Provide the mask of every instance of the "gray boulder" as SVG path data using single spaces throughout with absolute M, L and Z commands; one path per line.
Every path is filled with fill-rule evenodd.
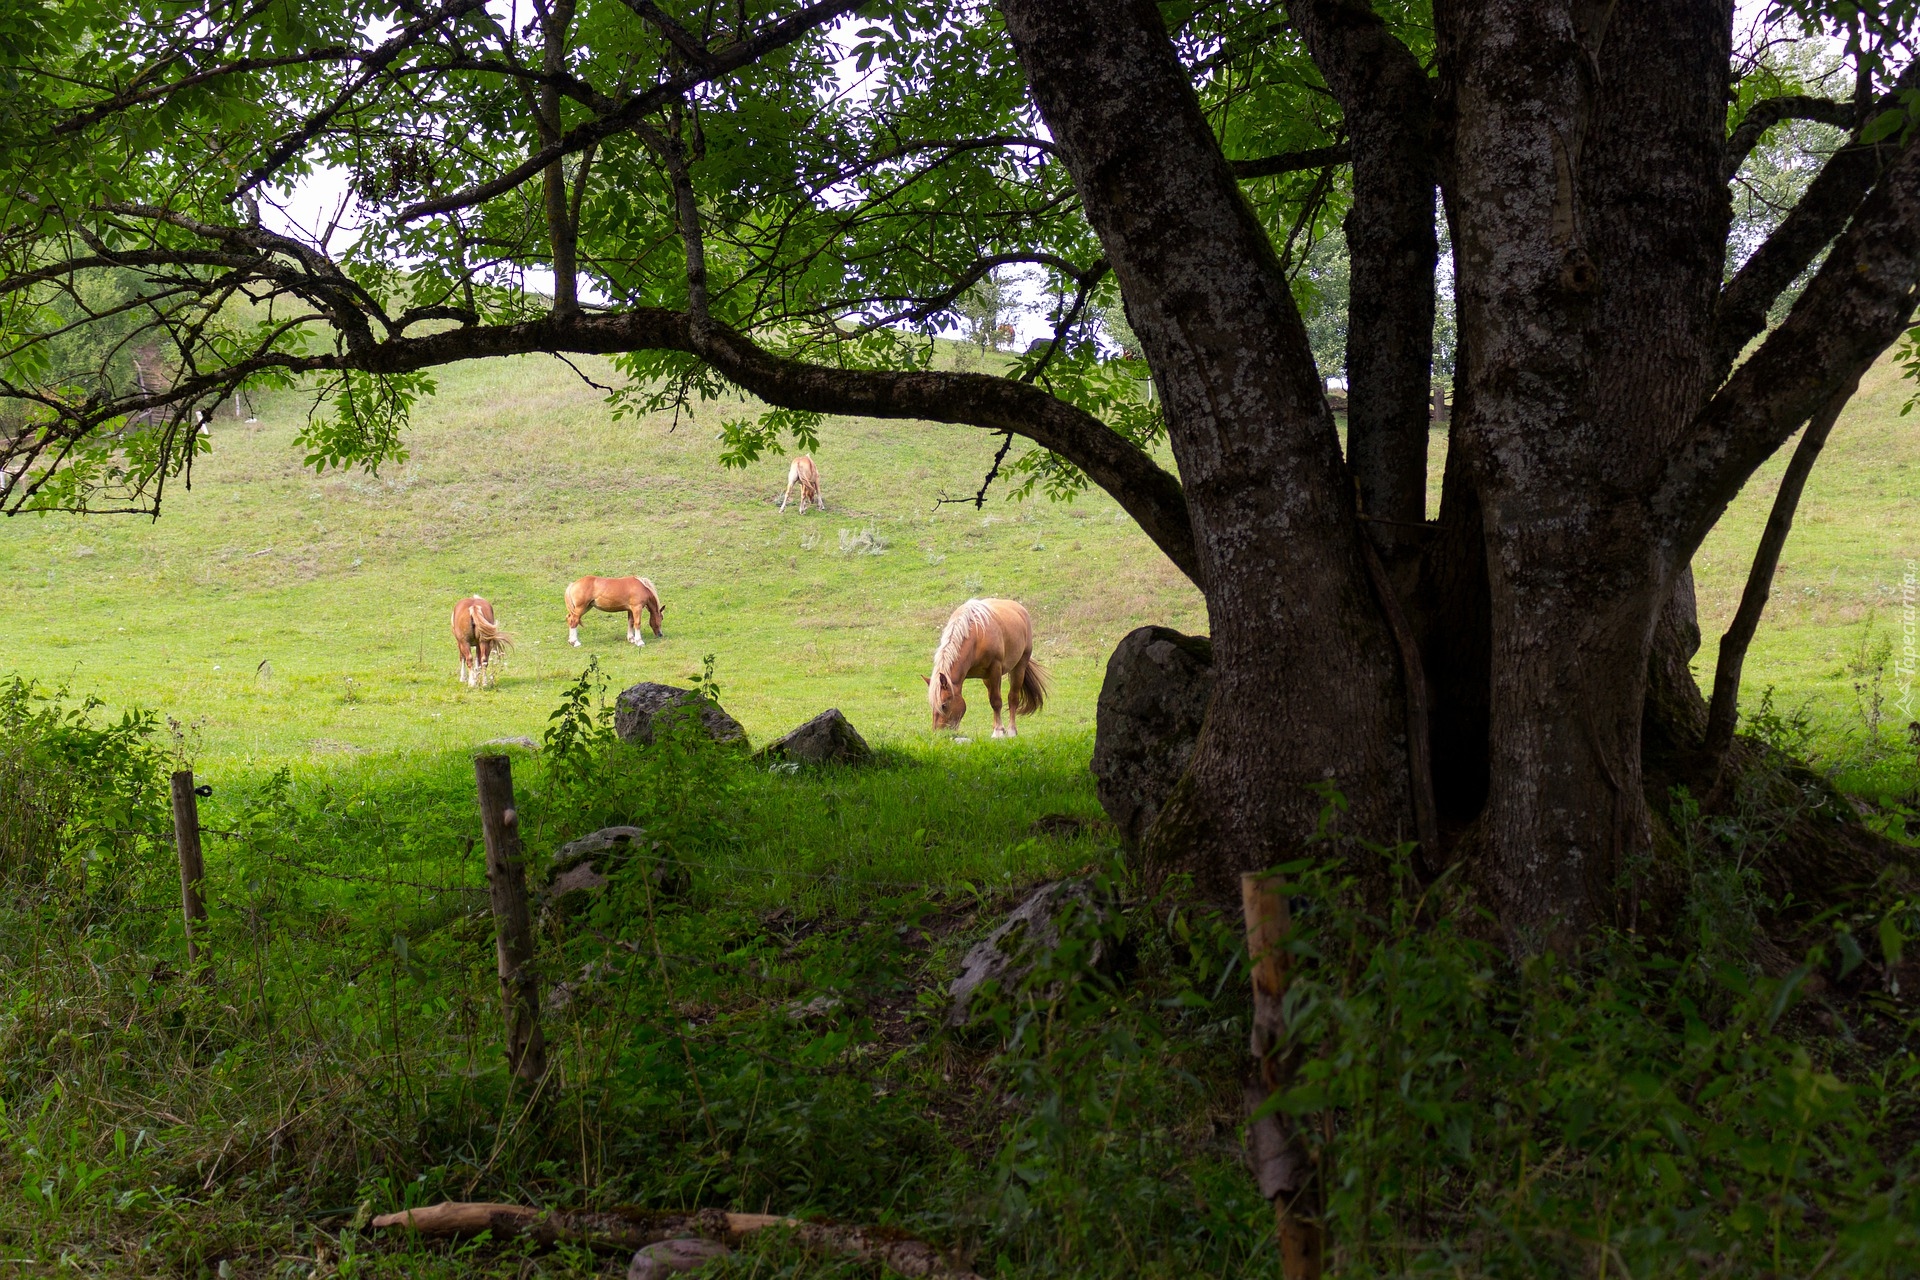
M 1211 696 L 1213 683 L 1211 642 L 1207 637 L 1191 637 L 1165 627 L 1149 626 L 1135 630 L 1120 642 L 1110 659 L 1097 704 L 1095 745 L 1089 769 L 1095 775 L 1098 800 L 1129 846 L 1136 846 L 1187 767 Z
M 647 746 L 654 741 L 656 723 L 663 714 L 696 714 L 707 736 L 716 743 L 746 743 L 746 734 L 742 726 L 719 706 L 691 690 L 645 681 L 623 691 L 616 700 L 615 731 L 626 742 Z
M 871 749 L 838 709 L 829 709 L 762 749 L 760 756 L 809 764 L 857 763 L 872 757 Z
M 1072 913 L 1104 921 L 1107 913 L 1096 899 L 1091 884 L 1082 878 L 1045 884 L 1028 896 L 987 938 L 973 947 L 963 959 L 960 974 L 948 988 L 952 1003 L 947 1018 L 948 1026 L 964 1026 L 969 1018 L 972 999 L 983 984 L 994 979 L 1004 988 L 1021 982 L 1061 940 L 1061 918 Z M 1089 967 L 1100 968 L 1109 957 L 1105 939 L 1097 939 L 1088 951 Z
M 602 829 L 560 847 L 550 864 L 547 883 L 540 895 L 541 919 L 575 914 L 608 887 L 613 870 L 634 857 L 654 859 L 651 872 L 655 892 L 666 898 L 676 897 L 691 887 L 688 869 L 669 858 L 657 857 L 642 828 L 630 826 L 617 826 Z
M 628 1280 L 663 1280 L 667 1277 L 696 1271 L 715 1258 L 727 1256 L 731 1251 L 724 1243 L 698 1238 L 676 1238 L 657 1242 L 643 1247 L 634 1254 L 627 1274 Z

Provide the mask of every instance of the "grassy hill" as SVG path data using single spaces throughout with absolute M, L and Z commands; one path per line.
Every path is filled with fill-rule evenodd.
M 970 594 L 1012 595 L 1034 611 L 1040 658 L 1058 677 L 1056 701 L 1027 728 L 1040 738 L 1087 732 L 1105 658 L 1120 635 L 1145 621 L 1204 631 L 1201 599 L 1103 493 L 1066 504 L 1008 502 L 998 486 L 982 509 L 936 501 L 974 493 L 996 441 L 970 429 L 836 420 L 822 434 L 826 514 L 777 513 L 786 459 L 723 471 L 712 436 L 723 417 L 747 406 L 705 406 L 697 418 L 613 422 L 602 397 L 557 361 L 530 357 L 450 369 L 414 419 L 410 461 L 374 476 L 304 470 L 292 439 L 309 405 L 294 395 L 266 399 L 257 426 L 222 417 L 190 491 L 176 489 L 162 519 L 31 517 L 0 522 L 0 668 L 199 723 L 206 759 L 260 764 L 314 754 L 465 747 L 498 735 L 538 734 L 562 686 L 595 654 L 617 687 L 642 679 L 680 681 L 713 652 L 726 703 L 760 741 L 833 704 L 872 737 L 927 741 L 920 677 L 946 613 Z M 1885 364 L 1871 374 L 1837 429 L 1808 491 L 1747 671 L 1751 691 L 1778 684 L 1784 701 L 1811 699 L 1830 727 L 1851 721 L 1866 632 L 1899 640 L 1902 579 L 1920 555 L 1920 512 L 1913 495 L 1920 440 L 1898 410 L 1911 389 Z M 1771 462 L 1717 528 L 1695 562 L 1706 643 L 1696 670 L 1710 678 L 1715 644 L 1736 603 L 1783 457 Z M 561 589 L 576 575 L 634 572 L 653 578 L 669 606 L 666 639 L 633 650 L 613 615 L 589 614 L 579 652 L 566 647 Z M 466 592 L 487 594 L 519 642 L 496 691 L 470 692 L 456 682 L 446 615 Z M 1901 694 L 1890 665 L 1881 678 L 1890 704 Z M 985 724 L 980 701 L 965 732 Z
M 680 682 L 712 652 L 726 703 L 759 742 L 832 705 L 880 740 L 928 736 L 922 675 L 951 608 L 974 593 L 1018 597 L 1034 612 L 1038 657 L 1057 676 L 1057 700 L 1027 727 L 1036 736 L 1086 733 L 1106 656 L 1125 631 L 1149 621 L 1205 630 L 1200 597 L 1103 493 L 1068 504 L 1008 503 L 999 484 L 982 510 L 935 501 L 974 493 L 998 441 L 965 428 L 835 421 L 821 437 L 825 513 L 777 512 L 787 459 L 723 471 L 713 436 L 728 406 L 708 406 L 695 418 L 614 422 L 601 396 L 553 359 L 523 358 L 452 369 L 414 418 L 409 462 L 374 475 L 306 471 L 292 440 L 309 406 L 293 395 L 266 399 L 254 427 L 222 417 L 190 491 L 175 490 L 161 520 L 29 518 L 0 523 L 0 668 L 201 723 L 205 758 L 263 763 L 315 753 L 466 747 L 494 736 L 539 733 L 562 688 L 594 654 L 618 687 L 644 679 Z M 650 576 L 668 605 L 665 640 L 629 647 L 620 617 L 589 614 L 578 651 L 566 646 L 563 586 L 586 573 Z M 456 681 L 450 606 L 468 592 L 487 595 L 519 643 L 495 691 L 469 692 Z M 984 699 L 962 731 L 984 737 Z

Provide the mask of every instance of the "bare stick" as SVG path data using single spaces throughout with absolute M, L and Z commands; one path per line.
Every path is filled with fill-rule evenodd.
M 514 807 L 510 760 L 506 755 L 477 755 L 475 764 L 495 932 L 499 979 L 502 984 L 508 1061 L 516 1077 L 536 1085 L 546 1074 L 546 1052 L 538 1015 L 539 999 L 537 978 L 533 966 L 533 942 L 517 811 Z
M 370 1224 L 376 1229 L 409 1228 L 429 1237 L 464 1237 L 490 1231 L 496 1240 L 523 1235 L 544 1244 L 567 1241 L 626 1250 L 690 1234 L 736 1246 L 756 1232 L 770 1228 L 788 1228 L 803 1245 L 855 1258 L 881 1262 L 901 1275 L 949 1280 L 980 1280 L 973 1272 L 925 1242 L 906 1237 L 891 1229 L 811 1222 L 781 1215 L 733 1213 L 713 1210 L 679 1213 L 616 1208 L 597 1211 L 542 1210 L 511 1204 L 476 1202 L 449 1202 L 377 1216 Z
M 1781 552 L 1788 536 L 1807 479 L 1839 415 L 1857 386 L 1857 378 L 1845 382 L 1810 421 L 1783 475 L 1754 558 L 1738 609 L 1719 647 L 1706 735 L 1706 749 L 1717 773 L 1731 745 L 1736 725 L 1739 687 L 1745 657 L 1767 603 Z
M 206 921 L 206 912 L 200 891 L 204 868 L 194 775 L 190 769 L 173 772 L 171 776 L 171 797 L 181 882 L 183 921 L 189 965 L 198 965 L 200 952 L 194 936 L 196 923 Z
M 1297 1050 L 1289 1044 L 1283 1006 L 1288 979 L 1285 939 L 1291 927 L 1288 906 L 1272 873 L 1244 873 L 1240 882 L 1254 997 L 1251 1044 L 1257 1070 L 1244 1091 L 1250 1115 L 1249 1137 L 1259 1189 L 1272 1202 L 1285 1280 L 1318 1280 L 1323 1271 L 1324 1237 L 1320 1214 L 1321 1189 L 1312 1156 L 1303 1146 L 1295 1120 L 1276 1110 L 1259 1115 L 1260 1107 L 1290 1083 L 1297 1063 Z

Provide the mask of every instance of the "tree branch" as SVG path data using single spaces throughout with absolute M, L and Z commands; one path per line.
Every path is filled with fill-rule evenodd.
M 1668 528 L 1669 548 L 1680 563 L 1685 561 L 1758 465 L 1769 457 L 1844 384 L 1858 378 L 1900 333 L 1912 316 L 1920 274 L 1920 140 L 1909 142 L 1866 200 L 1789 316 L 1700 412 L 1687 438 L 1674 452 L 1649 505 Z
M 671 45 L 692 64 L 705 68 L 713 66 L 713 55 L 704 43 L 649 0 L 623 0 L 627 8 L 643 20 L 656 27 Z
M 1064 457 L 1115 498 L 1177 567 L 1198 585 L 1200 572 L 1184 494 L 1179 481 L 1137 446 L 1091 414 L 1036 387 L 988 374 L 928 371 L 851 370 L 793 360 L 775 354 L 715 320 L 697 324 L 683 311 L 641 308 L 622 312 L 543 317 L 512 324 L 466 327 L 351 346 L 347 350 L 307 356 L 272 350 L 212 372 L 185 377 L 164 393 L 127 397 L 76 416 L 67 437 L 112 418 L 203 398 L 258 374 L 356 371 L 396 375 L 469 360 L 531 353 L 613 355 L 645 350 L 672 350 L 697 356 L 734 384 L 772 405 L 811 412 L 896 420 L 934 421 L 1011 432 Z
M 1900 152 L 1898 137 L 1862 146 L 1856 136 L 1829 159 L 1797 205 L 1721 291 L 1712 350 L 1715 376 L 1723 379 L 1747 344 L 1765 329 L 1769 309 L 1780 295 L 1845 227 L 1875 182 Z M 1903 72 L 1893 91 L 1880 101 L 1883 109 L 1899 105 L 1898 92 L 1920 86 L 1919 59 Z
M 275 173 L 281 165 L 323 129 L 340 112 L 353 103 L 362 87 L 382 70 L 410 49 L 422 35 L 444 23 L 455 21 L 476 9 L 484 9 L 486 0 L 446 0 L 437 10 L 411 22 L 365 57 L 349 84 L 326 105 L 274 145 L 266 157 L 236 184 L 233 195 L 237 198 L 253 190 Z
M 1712 762 L 1711 772 L 1717 775 L 1733 739 L 1737 718 L 1738 698 L 1744 660 L 1768 600 L 1780 553 L 1788 536 L 1807 479 L 1841 411 L 1857 387 L 1857 380 L 1849 380 L 1840 387 L 1810 422 L 1783 475 L 1756 551 L 1738 609 L 1720 643 L 1705 738 L 1705 751 Z
M 1338 143 L 1328 146 L 1276 154 L 1260 158 L 1233 160 L 1229 162 L 1235 179 L 1246 180 L 1274 176 L 1350 163 L 1352 159 L 1351 143 Z
M 568 130 L 561 138 L 495 178 L 448 195 L 418 202 L 400 211 L 402 223 L 475 205 L 515 189 L 560 159 L 631 128 L 645 116 L 708 81 L 745 66 L 854 10 L 863 0 L 823 0 L 773 24 L 757 35 L 716 51 L 709 62 L 696 71 L 667 80 L 631 97 L 616 110 Z
M 1787 120 L 1807 120 L 1852 131 L 1856 123 L 1854 104 L 1805 95 L 1791 95 L 1761 100 L 1753 105 L 1728 140 L 1724 161 L 1723 180 L 1731 183 L 1754 148 L 1772 127 Z
M 1365 0 L 1288 0 L 1287 12 L 1341 108 L 1353 160 L 1353 206 L 1344 223 L 1351 264 L 1347 373 L 1349 393 L 1347 456 L 1363 512 L 1396 521 L 1418 522 L 1425 514 L 1437 238 L 1434 223 L 1434 194 L 1439 182 L 1434 148 L 1434 91 L 1426 69 Z

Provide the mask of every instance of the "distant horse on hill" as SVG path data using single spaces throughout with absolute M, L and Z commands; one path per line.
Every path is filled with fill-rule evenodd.
M 945 626 L 933 658 L 933 673 L 926 677 L 934 729 L 956 728 L 967 710 L 961 688 L 967 678 L 979 678 L 985 683 L 993 713 L 993 738 L 1017 736 L 1017 716 L 1041 711 L 1048 688 L 1048 676 L 1032 656 L 1032 624 L 1028 611 L 1016 601 L 1001 599 L 971 599 L 955 609 Z M 1008 723 L 1001 729 L 1001 678 L 1009 678 Z
M 452 632 L 458 648 L 462 683 L 474 687 L 490 686 L 495 682 L 491 664 L 494 653 L 507 651 L 513 643 L 512 637 L 498 628 L 493 607 L 486 599 L 470 595 L 455 606 L 452 617 Z
M 783 515 L 794 486 L 798 484 L 801 490 L 800 512 L 804 515 L 810 502 L 819 510 L 824 511 L 824 504 L 820 494 L 820 482 L 818 469 L 811 455 L 802 454 L 795 457 L 790 465 L 788 482 L 781 501 L 780 510 Z
M 565 593 L 570 644 L 579 648 L 578 630 L 582 616 L 591 609 L 613 612 L 626 612 L 630 621 L 626 640 L 637 646 L 645 646 L 641 631 L 641 612 L 646 611 L 654 636 L 663 635 L 661 624 L 665 609 L 652 582 L 648 578 L 633 576 L 618 578 L 585 576 L 570 584 Z

